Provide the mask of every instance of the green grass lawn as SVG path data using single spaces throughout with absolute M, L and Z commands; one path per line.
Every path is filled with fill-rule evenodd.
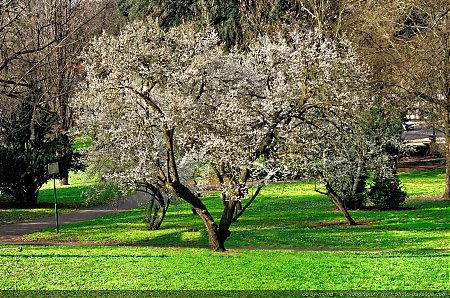
M 146 289 L 159 290 L 268 290 L 315 290 L 450 290 L 448 261 L 450 253 L 439 253 L 408 252 L 398 253 L 342 252 L 326 252 L 242 250 L 230 250 L 225 253 L 216 253 L 205 249 L 132 247 L 24 247 L 22 252 L 17 252 L 17 246 L 0 247 L 0 289 L 18 290 L 23 289 L 32 290 L 41 289 L 126 290 Z
M 106 190 L 94 201 L 87 200 L 87 192 L 94 183 L 94 179 L 88 179 L 85 173 L 81 172 L 69 173 L 69 181 L 70 185 L 62 186 L 59 185 L 59 181 L 56 181 L 56 187 L 58 206 L 59 212 L 71 212 L 77 209 L 94 205 L 97 205 L 105 202 L 115 195 L 114 189 Z M 54 213 L 54 185 L 52 179 L 42 186 L 39 192 L 38 203 L 37 208 L 15 209 L 0 209 L 0 224 L 21 222 L 35 219 L 43 217 L 52 216 Z
M 131 246 L 24 246 L 20 253 L 17 246 L 0 246 L 0 289 L 9 290 L 25 289 L 30 290 L 72 289 L 95 290 L 265 290 L 357 290 L 450 290 L 450 233 L 450 202 L 440 199 L 445 181 L 443 171 L 423 171 L 399 174 L 410 196 L 404 209 L 396 211 L 351 211 L 359 226 L 347 226 L 341 214 L 337 212 L 328 198 L 314 192 L 314 183 L 298 182 L 275 185 L 264 188 L 261 194 L 240 220 L 231 227 L 232 235 L 226 242 L 227 252 L 218 253 L 196 247 L 207 247 L 207 234 L 199 217 L 193 215 L 188 205 L 182 201 L 173 202 L 160 231 L 148 231 L 143 222 L 145 211 L 139 209 L 62 227 L 58 235 L 48 231 L 27 235 L 31 245 L 33 240 L 84 243 L 109 244 L 131 244 Z M 215 193 L 204 199 L 215 219 L 220 216 L 221 203 Z M 149 247 L 146 245 L 180 246 L 178 248 L 164 247 Z M 244 251 L 236 247 L 248 247 Z
M 399 173 L 399 177 L 406 191 L 410 196 L 414 198 L 421 197 L 426 197 L 442 195 L 445 189 L 445 169 L 431 169 L 429 170 L 416 171 Z
M 449 222 L 450 202 L 433 197 L 427 198 L 421 193 L 411 196 L 402 210 L 394 211 L 351 211 L 352 215 L 360 225 L 354 226 L 346 225 L 343 216 L 335 210 L 334 206 L 327 197 L 314 192 L 314 183 L 296 182 L 266 187 L 254 203 L 231 229 L 232 233 L 225 246 L 241 246 L 265 248 L 298 248 L 392 250 L 410 251 L 415 250 L 447 250 L 450 246 Z M 196 246 L 207 246 L 207 233 L 199 217 L 192 214 L 189 205 L 180 200 L 172 204 L 160 231 L 148 231 L 143 222 L 145 214 L 143 208 L 62 227 L 60 233 L 56 235 L 49 230 L 27 236 L 27 240 L 108 243 L 126 244 L 131 243 L 158 245 Z M 436 171 L 426 171 L 420 175 L 412 173 L 402 174 L 402 179 L 407 180 L 426 176 L 429 181 L 434 181 L 434 188 L 440 188 L 442 184 L 438 177 L 443 173 Z M 216 194 L 212 194 L 204 199 L 215 219 L 219 218 L 222 204 Z M 405 183 L 405 188 L 412 185 Z M 428 191 L 432 192 L 431 185 Z
M 69 175 L 69 185 L 61 186 L 60 187 L 58 179 L 56 182 L 57 199 L 59 204 L 66 206 L 72 206 L 77 207 L 81 206 L 85 204 L 86 197 L 84 194 L 87 190 L 89 186 L 95 182 L 92 180 L 87 178 L 85 173 L 80 171 L 75 173 L 71 172 Z M 40 205 L 54 205 L 54 188 L 53 180 L 50 180 L 40 188 L 38 201 Z

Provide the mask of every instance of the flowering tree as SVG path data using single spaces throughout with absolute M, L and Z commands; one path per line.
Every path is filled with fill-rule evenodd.
M 274 38 L 264 37 L 253 43 L 247 53 L 232 53 L 213 63 L 206 64 L 201 71 L 208 77 L 203 81 L 201 98 L 206 104 L 193 115 L 201 123 L 194 132 L 188 135 L 191 139 L 190 145 L 185 147 L 191 148 L 190 156 L 211 165 L 222 186 L 222 197 L 228 216 L 236 220 L 255 198 L 267 178 L 271 179 L 280 174 L 291 174 L 297 166 L 298 158 L 289 158 L 289 163 L 280 162 L 280 158 L 286 161 L 286 155 L 298 154 L 301 150 L 304 154 L 314 154 L 314 150 L 324 150 L 326 141 L 336 143 L 334 137 L 337 133 L 326 135 L 329 127 L 344 127 L 344 123 L 348 126 L 348 118 L 357 112 L 365 98 L 366 79 L 369 73 L 366 67 L 359 63 L 351 47 L 346 40 L 334 41 L 317 32 L 302 33 L 294 31 L 284 37 L 280 35 Z M 231 216 L 248 192 L 248 181 L 263 178 L 257 185 L 255 193 L 250 197 L 242 210 Z M 336 197 L 333 201 L 353 223 L 340 197 Z M 311 137 L 314 144 L 322 144 L 321 148 L 312 145 L 306 140 Z
M 295 32 L 274 38 L 264 37 L 254 42 L 248 52 L 222 53 L 215 33 L 207 29 L 197 34 L 192 25 L 185 25 L 165 31 L 152 23 L 134 23 L 126 28 L 118 37 L 104 35 L 95 40 L 83 57 L 87 76 L 76 103 L 79 113 L 78 130 L 83 134 L 92 136 L 95 156 L 102 156 L 100 165 L 107 168 L 109 178 L 130 186 L 142 185 L 163 193 L 177 196 L 189 203 L 204 222 L 208 232 L 210 247 L 216 250 L 224 250 L 224 242 L 230 235 L 229 228 L 255 198 L 264 183 L 259 183 L 256 192 L 248 198 L 248 181 L 259 178 L 263 182 L 274 177 L 278 173 L 289 171 L 289 166 L 278 162 L 280 158 L 288 154 L 294 146 L 303 144 L 302 137 L 306 132 L 319 131 L 322 126 L 337 122 L 355 108 L 355 104 L 362 99 L 358 91 L 365 82 L 366 69 L 358 63 L 347 41 L 335 42 L 316 32 L 305 33 Z M 200 173 L 213 172 L 221 183 L 224 208 L 220 221 L 216 223 L 201 199 L 197 186 L 191 178 L 197 171 L 199 165 L 206 165 Z M 247 197 L 248 202 L 240 212 L 235 209 Z
M 188 25 L 166 31 L 151 23 L 134 23 L 126 28 L 118 37 L 104 35 L 95 40 L 83 57 L 86 73 L 86 78 L 75 104 L 79 112 L 78 131 L 93 138 L 93 151 L 102 158 L 96 163 L 104 171 L 108 173 L 107 177 L 123 185 L 132 187 L 141 186 L 151 190 L 155 197 L 165 194 L 175 195 L 190 203 L 208 227 L 211 248 L 221 250 L 225 249 L 218 239 L 218 228 L 209 212 L 193 188 L 188 187 L 193 167 L 180 168 L 177 161 L 183 157 L 183 145 L 178 143 L 183 131 L 189 132 L 197 128 L 187 121 L 189 113 L 198 109 L 195 102 L 198 87 L 189 83 L 195 74 L 192 70 L 210 57 L 216 56 L 220 52 L 216 35 L 209 31 L 197 34 L 192 26 Z
M 359 104 L 360 111 L 353 114 L 353 118 L 337 127 L 331 126 L 322 129 L 322 134 L 328 136 L 319 141 L 315 135 L 303 136 L 309 144 L 308 150 L 301 151 L 301 161 L 299 171 L 307 174 L 309 178 L 319 179 L 323 184 L 326 191 L 316 188 L 317 192 L 328 195 L 344 214 L 350 224 L 356 224 L 345 209 L 357 209 L 364 208 L 366 201 L 382 196 L 378 190 L 380 188 L 379 181 L 397 181 L 396 172 L 398 159 L 407 151 L 401 139 L 401 117 L 394 111 L 389 111 L 378 102 L 374 100 Z M 373 173 L 377 178 L 369 193 L 366 186 L 369 173 Z M 399 184 L 392 184 L 391 193 L 400 192 Z M 405 199 L 402 193 L 403 199 L 398 198 L 398 203 Z M 380 205 L 375 202 L 376 208 Z M 390 200 L 385 197 L 383 199 Z

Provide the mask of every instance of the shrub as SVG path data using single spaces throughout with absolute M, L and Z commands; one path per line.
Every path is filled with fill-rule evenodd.
M 26 102 L 11 107 L 0 112 L 0 192 L 9 199 L 0 201 L 0 205 L 13 205 L 23 207 L 36 206 L 39 188 L 48 180 L 51 178 L 47 173 L 47 164 L 53 162 L 62 162 L 61 156 L 58 156 L 58 152 L 67 145 L 70 140 L 64 136 L 57 136 L 54 129 L 58 119 L 57 115 L 48 108 L 43 106 L 38 109 L 33 105 Z M 71 155 L 71 159 L 66 159 L 66 164 L 75 157 Z
M 368 198 L 374 205 L 377 209 L 384 210 L 394 210 L 399 208 L 405 201 L 407 196 L 406 192 L 402 190 L 402 187 L 401 183 L 396 175 L 384 176 L 380 175 L 376 175 L 374 179 L 374 183 L 370 189 L 368 194 Z
M 344 203 L 347 209 L 352 210 L 356 210 L 363 209 L 365 206 L 367 199 L 367 195 L 363 192 L 358 193 L 345 195 L 344 194 L 343 199 Z

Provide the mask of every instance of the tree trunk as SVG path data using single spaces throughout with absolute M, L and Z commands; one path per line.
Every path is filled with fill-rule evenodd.
M 327 190 L 328 194 L 328 195 L 339 210 L 344 216 L 346 218 L 349 225 L 356 225 L 356 223 L 350 215 L 343 201 L 339 195 L 335 192 L 328 182 L 325 182 L 325 186 Z
M 168 209 L 168 205 L 164 206 L 161 206 L 159 209 L 159 215 L 158 219 L 155 220 L 152 225 L 152 229 L 155 230 L 159 230 L 162 223 L 165 217 L 166 213 Z M 156 216 L 155 217 L 156 219 Z
M 147 206 L 146 211 L 146 215 L 144 221 L 148 229 L 152 230 L 152 212 L 154 204 L 154 199 L 152 196 L 150 204 Z
M 60 186 L 64 186 L 69 185 L 69 172 L 64 166 L 62 167 L 61 168 L 60 176 L 59 180 Z
M 232 224 L 236 209 L 236 205 L 240 202 L 234 198 L 233 198 L 228 201 L 224 208 L 221 219 L 219 223 L 219 240 L 223 243 L 225 242 L 227 238 L 231 235 L 229 228 Z
M 361 174 L 363 167 L 364 163 L 363 158 L 360 158 L 358 161 L 358 165 L 356 175 L 352 188 L 352 194 L 355 195 L 356 195 L 358 188 L 358 187 L 360 183 Z
M 33 207 L 37 206 L 38 201 L 38 197 L 39 191 L 32 187 L 28 189 L 27 189 L 25 193 L 25 201 L 24 206 L 27 207 Z
M 223 252 L 225 251 L 224 242 L 221 238 L 219 234 L 219 228 L 212 217 L 208 210 L 201 208 L 195 208 L 197 213 L 203 221 L 207 229 L 209 242 L 209 247 L 214 250 L 217 251 Z
M 444 199 L 449 200 L 450 198 L 450 126 L 450 113 L 446 111 L 445 120 L 445 130 L 444 128 L 445 136 L 445 147 L 446 167 L 446 178 L 445 191 L 443 197 Z
M 449 71 L 448 64 L 450 60 L 450 45 L 449 41 L 450 33 L 448 29 L 447 29 L 446 34 L 442 34 L 441 44 L 444 45 L 444 50 L 445 52 L 443 61 L 444 61 L 443 65 L 448 65 L 443 67 L 441 74 L 442 90 L 444 103 L 445 113 L 445 130 L 444 128 L 445 136 L 445 146 L 446 168 L 446 184 L 445 191 L 443 197 L 446 201 L 450 199 L 450 75 Z M 445 18 L 446 28 L 448 27 L 448 18 Z M 448 16 L 448 9 L 447 14 Z
M 155 225 L 156 219 L 158 215 L 159 208 L 155 206 L 154 211 L 153 209 L 153 213 L 152 215 L 150 211 L 151 216 L 150 227 L 151 230 L 157 230 Z
M 208 233 L 209 245 L 210 248 L 216 251 L 225 251 L 224 243 L 219 235 L 219 228 L 215 222 L 212 216 L 207 209 L 207 208 L 201 200 L 185 186 L 178 181 L 174 181 L 166 184 L 166 187 L 173 193 L 177 196 L 183 199 L 191 205 L 195 211 L 197 215 L 201 218 L 204 223 Z

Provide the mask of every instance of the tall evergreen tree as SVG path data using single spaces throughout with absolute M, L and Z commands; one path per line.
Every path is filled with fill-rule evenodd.
M 119 11 L 130 21 L 148 16 L 159 21 L 160 25 L 164 27 L 175 26 L 185 21 L 196 21 L 205 22 L 213 25 L 228 48 L 245 45 L 252 39 L 264 33 L 269 33 L 278 29 L 283 24 L 300 24 L 303 29 L 317 28 L 334 33 L 340 30 L 339 23 L 343 14 L 348 7 L 346 0 L 281 0 L 267 1 L 245 0 L 219 0 L 215 1 L 195 0 L 118 0 Z

